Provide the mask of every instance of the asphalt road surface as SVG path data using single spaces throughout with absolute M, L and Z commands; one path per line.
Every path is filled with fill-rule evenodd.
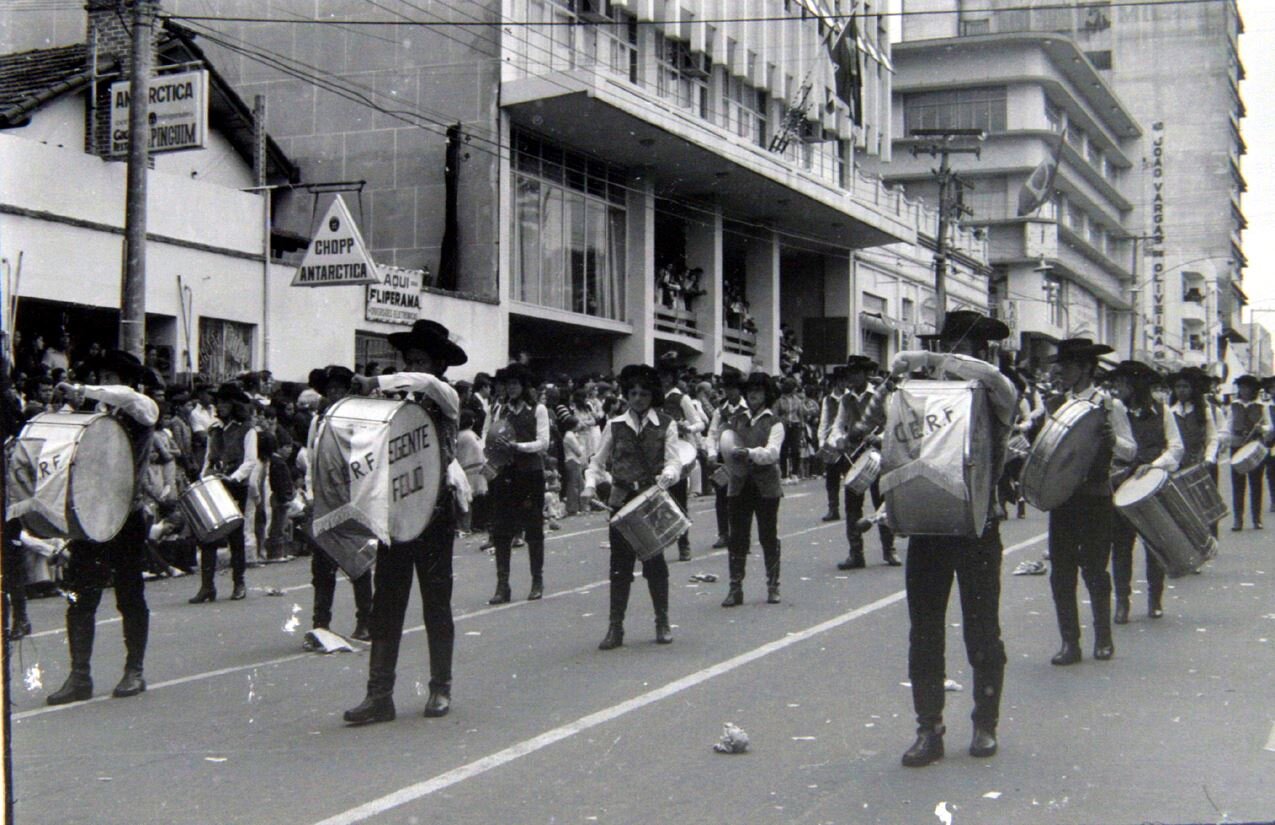
M 844 574 L 834 567 L 847 554 L 843 522 L 824 524 L 822 482 L 790 486 L 781 509 L 783 604 L 767 605 L 760 552 L 753 548 L 743 606 L 725 611 L 725 551 L 712 551 L 711 499 L 694 500 L 694 561 L 671 564 L 674 645 L 656 646 L 649 598 L 640 578 L 633 589 L 623 649 L 598 652 L 607 621 L 605 526 L 600 515 L 567 519 L 547 542 L 546 599 L 488 608 L 495 567 L 473 538 L 456 542 L 457 643 L 452 713 L 443 719 L 421 718 L 428 678 L 426 647 L 414 596 L 400 659 L 396 722 L 347 729 L 340 715 L 364 696 L 366 649 L 324 656 L 299 650 L 311 608 L 308 559 L 250 570 L 248 600 L 188 606 L 197 576 L 148 583 L 152 620 L 144 696 L 109 699 L 124 662 L 119 622 L 108 593 L 98 614 L 94 700 L 52 709 L 43 700 L 67 675 L 60 599 L 32 602 L 36 634 L 11 650 L 16 810 L 18 823 L 759 823 L 1046 823 L 1237 822 L 1275 819 L 1275 597 L 1275 515 L 1268 531 L 1223 532 L 1222 553 L 1202 574 L 1169 581 L 1162 620 L 1147 618 L 1141 550 L 1136 551 L 1133 621 L 1116 629 L 1116 658 L 1095 663 L 1082 587 L 1085 662 L 1065 669 L 1048 664 L 1059 642 L 1046 576 L 1011 576 L 1019 562 L 1043 556 L 1046 522 L 1040 512 L 1003 524 L 1005 555 L 1001 619 L 1009 655 L 997 757 L 977 760 L 967 755 L 972 704 L 955 593 L 949 620 L 949 678 L 965 687 L 947 693 L 947 758 L 925 769 L 904 769 L 898 759 L 915 734 L 906 669 L 908 627 L 901 569 L 883 566 L 874 532 L 868 539 L 869 568 Z M 752 742 L 745 755 L 721 755 L 711 748 L 728 720 L 744 728 Z M 348 633 L 354 624 L 351 590 L 339 583 L 334 630 Z M 524 597 L 529 583 L 525 553 L 514 553 L 514 597 Z M 718 583 L 693 583 L 695 573 L 716 573 Z

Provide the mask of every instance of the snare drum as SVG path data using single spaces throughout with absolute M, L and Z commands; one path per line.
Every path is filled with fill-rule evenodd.
M 985 389 L 976 381 L 909 380 L 903 383 L 889 399 L 880 480 L 889 527 L 900 535 L 981 536 L 986 528 L 992 489 L 991 424 Z
M 1103 443 L 1102 429 L 1107 411 L 1098 403 L 1082 397 L 1066 401 L 1047 421 L 1027 454 L 1021 477 L 1023 497 L 1039 510 L 1049 511 L 1057 508 L 1070 499 L 1087 477 Z
M 1180 577 L 1198 569 L 1217 553 L 1217 541 L 1210 533 L 1209 527 L 1194 508 L 1190 499 L 1165 470 L 1154 468 L 1141 476 L 1132 478 L 1123 483 L 1115 493 L 1114 502 L 1121 514 L 1132 524 L 1151 552 L 1162 563 L 1169 577 Z
M 114 538 L 126 521 L 134 498 L 135 484 L 132 446 L 124 428 L 107 414 L 45 413 L 34 416 L 22 429 L 14 445 L 8 482 L 10 502 L 6 518 L 21 518 L 23 526 L 33 534 L 45 538 L 67 538 L 102 543 Z
M 864 452 L 852 465 L 848 471 L 844 485 L 847 490 L 857 495 L 863 495 L 877 479 L 880 473 L 881 465 L 881 456 L 878 451 L 870 449 Z
M 1244 445 L 1232 453 L 1231 462 L 1232 471 L 1246 475 L 1255 471 L 1260 467 L 1269 454 L 1268 448 L 1258 440 Z
M 1192 509 L 1197 512 L 1206 524 L 1213 525 L 1224 519 L 1230 513 L 1207 467 L 1201 463 L 1179 471 L 1173 475 L 1174 483 L 1190 501 Z
M 691 522 L 668 493 L 657 486 L 652 486 L 635 497 L 614 514 L 610 522 L 633 550 L 638 558 L 644 561 L 660 554 L 664 548 L 675 542 L 691 528 Z
M 244 519 L 240 508 L 219 477 L 208 477 L 193 483 L 178 500 L 178 505 L 198 543 L 202 545 L 211 545 L 223 540 L 243 524 Z

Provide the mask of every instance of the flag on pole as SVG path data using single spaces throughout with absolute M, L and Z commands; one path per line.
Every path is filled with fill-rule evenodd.
M 1058 133 L 1056 144 L 1051 154 L 1036 167 L 1019 192 L 1017 216 L 1024 217 L 1034 212 L 1051 197 L 1058 168 L 1066 131 Z
M 855 19 L 852 15 L 848 22 L 828 44 L 831 59 L 834 65 L 834 74 L 835 94 L 850 108 L 852 121 L 857 125 L 863 125 L 862 96 L 862 71 L 860 65 L 859 35 Z

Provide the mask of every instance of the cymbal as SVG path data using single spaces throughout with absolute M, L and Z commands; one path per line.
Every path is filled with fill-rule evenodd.
M 724 430 L 721 435 L 719 441 L 719 453 L 724 465 L 731 474 L 738 476 L 747 475 L 749 462 L 746 458 L 742 460 L 735 458 L 735 451 L 741 446 L 738 434 L 731 430 Z

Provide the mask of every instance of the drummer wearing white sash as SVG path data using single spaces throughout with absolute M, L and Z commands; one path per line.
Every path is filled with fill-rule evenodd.
M 1122 361 L 1109 376 L 1114 395 L 1126 406 L 1136 447 L 1135 459 L 1127 468 L 1136 477 L 1143 475 L 1150 469 L 1157 468 L 1170 472 L 1177 471 L 1184 454 L 1184 446 L 1174 414 L 1152 396 L 1152 386 L 1159 381 L 1159 375 L 1149 366 L 1137 361 Z M 1137 534 L 1132 524 L 1118 513 L 1114 523 L 1111 566 L 1116 600 L 1114 619 L 1115 624 L 1126 624 L 1129 619 L 1134 546 Z M 1161 605 L 1166 570 L 1143 538 L 1148 586 L 1148 616 L 1158 618 L 1164 614 Z
M 145 544 L 149 527 L 141 499 L 142 479 L 149 463 L 152 437 L 160 413 L 155 401 L 131 387 L 139 381 L 145 369 L 136 357 L 119 350 L 108 351 L 92 368 L 100 374 L 101 386 L 58 385 L 66 393 L 77 393 L 98 402 L 98 410 L 110 413 L 125 428 L 132 446 L 133 467 L 119 470 L 131 474 L 135 493 L 127 519 L 117 535 L 107 542 L 72 541 L 63 586 L 68 595 L 67 640 L 71 663 L 70 673 L 61 688 L 45 699 L 50 706 L 85 700 L 92 697 L 91 661 L 95 632 L 95 615 L 105 586 L 113 584 L 117 608 L 121 615 L 126 654 L 123 677 L 112 692 L 115 697 L 130 697 L 146 690 L 143 669 L 149 626 L 149 613 L 144 590 Z
M 1095 639 L 1094 659 L 1107 660 L 1115 654 L 1111 631 L 1111 578 L 1108 571 L 1115 514 L 1110 483 L 1112 461 L 1128 465 L 1135 457 L 1136 447 L 1124 405 L 1094 385 L 1099 356 L 1113 351 L 1110 347 L 1081 338 L 1062 340 L 1055 357 L 1061 386 L 1067 390 L 1066 395 L 1050 398 L 1045 405 L 1050 416 L 1066 402 L 1080 397 L 1106 409 L 1103 442 L 1079 488 L 1067 501 L 1049 513 L 1050 582 L 1062 644 L 1050 663 L 1064 667 L 1081 661 L 1079 613 L 1076 594 L 1078 572 L 1090 595 Z
M 664 401 L 660 375 L 649 365 L 628 365 L 620 372 L 619 383 L 628 407 L 626 414 L 608 420 L 598 447 L 585 473 L 585 485 L 580 497 L 585 508 L 595 498 L 597 485 L 610 473 L 611 482 L 610 507 L 616 511 L 654 484 L 668 491 L 681 477 L 682 465 L 677 452 L 678 429 L 671 417 L 658 410 Z M 611 650 L 623 645 L 623 626 L 637 555 L 613 524 L 610 528 L 610 606 L 608 631 L 599 646 L 599 650 Z M 657 644 L 667 644 L 673 641 L 668 615 L 669 587 L 667 562 L 662 552 L 642 561 L 643 576 L 646 580 L 654 608 Z
M 1259 379 L 1252 375 L 1242 375 L 1234 381 L 1239 398 L 1230 405 L 1229 440 L 1233 464 L 1238 452 L 1249 444 L 1269 442 L 1272 436 L 1272 424 L 1269 408 L 1257 398 L 1260 385 Z M 1258 462 L 1257 467 L 1248 473 L 1238 472 L 1233 468 L 1231 473 L 1234 523 L 1232 529 L 1237 532 L 1243 529 L 1246 489 L 1250 500 L 1252 525 L 1254 529 L 1262 529 L 1263 470 L 1262 462 Z
M 448 367 L 466 364 L 466 352 L 452 340 L 446 327 L 433 321 L 419 319 L 408 332 L 390 334 L 389 343 L 399 350 L 409 371 L 375 377 L 354 376 L 355 387 L 364 395 L 375 388 L 388 393 L 407 392 L 434 417 L 447 477 L 429 524 L 417 539 L 379 544 L 375 568 L 367 690 L 365 701 L 344 713 L 344 720 L 352 725 L 394 720 L 396 713 L 392 697 L 405 615 L 411 592 L 413 570 L 418 578 L 429 653 L 429 695 L 424 708 L 424 717 L 440 717 L 449 713 L 455 631 L 451 603 L 453 584 L 453 546 L 456 523 L 452 498 L 467 486 L 462 468 L 454 459 L 459 413 L 459 394 L 441 377 Z

